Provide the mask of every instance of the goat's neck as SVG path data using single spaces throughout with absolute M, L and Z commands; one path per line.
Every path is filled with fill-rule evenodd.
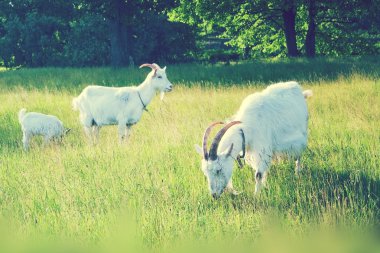
M 229 129 L 220 141 L 218 149 L 218 154 L 225 151 L 230 147 L 232 143 L 234 144 L 233 149 L 231 153 L 232 158 L 236 158 L 242 150 L 243 149 L 242 144 L 242 136 L 239 127 L 234 127 L 230 129 Z
M 146 106 L 149 104 L 155 95 L 156 91 L 152 86 L 146 79 L 144 82 L 137 87 L 137 90 L 139 93 L 143 102 L 145 105 Z

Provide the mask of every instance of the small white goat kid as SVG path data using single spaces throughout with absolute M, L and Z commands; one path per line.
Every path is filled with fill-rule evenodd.
M 52 140 L 61 141 L 63 136 L 67 134 L 71 129 L 64 128 L 63 124 L 56 116 L 50 115 L 34 112 L 29 112 L 27 113 L 25 107 L 19 111 L 18 116 L 19 122 L 21 126 L 23 134 L 23 138 L 22 140 L 24 149 L 28 151 L 30 138 L 36 135 L 44 136 L 44 145 L 48 144 Z
M 139 67 L 149 67 L 153 70 L 147 76 L 144 82 L 138 86 L 130 87 L 121 87 L 87 86 L 78 97 L 73 99 L 73 108 L 80 111 L 80 121 L 84 128 L 86 134 L 92 142 L 97 142 L 100 128 L 106 125 L 118 125 L 118 133 L 120 142 L 129 137 L 131 126 L 137 123 L 140 119 L 144 110 L 147 111 L 146 108 L 157 92 L 161 92 L 161 99 L 163 99 L 164 93 L 172 91 L 172 85 L 166 75 L 166 67 L 160 68 L 157 64 L 144 64 Z
M 256 171 L 255 177 L 256 181 L 255 193 L 259 192 L 261 188 L 263 179 L 265 179 L 273 157 L 278 155 L 285 154 L 296 159 L 296 173 L 301 169 L 300 162 L 300 158 L 302 151 L 307 147 L 308 125 L 308 113 L 305 98 L 312 96 L 312 90 L 307 90 L 302 92 L 301 88 L 297 82 L 286 82 L 284 83 L 279 83 L 268 86 L 264 91 L 252 94 L 245 98 L 237 113 L 233 118 L 233 121 L 229 123 L 218 132 L 211 145 L 209 153 L 207 150 L 207 140 L 212 128 L 218 124 L 223 124 L 223 122 L 216 122 L 212 124 L 206 129 L 203 139 L 203 148 L 196 145 L 197 152 L 202 155 L 202 170 L 207 178 L 211 194 L 215 200 L 222 194 L 225 189 L 237 193 L 233 190 L 232 181 L 232 172 L 235 158 L 241 166 L 240 158 L 244 157 L 247 150 L 245 161 Z

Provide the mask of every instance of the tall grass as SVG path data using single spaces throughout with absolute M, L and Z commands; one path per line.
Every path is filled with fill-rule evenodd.
M 4 231 L 0 230 L 0 238 L 14 237 L 35 240 L 70 242 L 81 245 L 94 245 L 97 249 L 117 245 L 127 250 L 133 247 L 165 252 L 173 248 L 174 242 L 223 242 L 234 246 L 242 242 L 257 246 L 259 238 L 276 234 L 302 238 L 317 230 L 324 229 L 364 233 L 379 227 L 380 209 L 380 95 L 379 62 L 374 61 L 372 65 L 366 65 L 366 61 L 324 61 L 320 59 L 310 62 L 259 62 L 225 66 L 178 65 L 168 67 L 168 75 L 175 88 L 162 102 L 155 98 L 140 121 L 134 128 L 129 144 L 121 147 L 117 142 L 117 131 L 114 126 L 101 129 L 100 143 L 95 146 L 88 145 L 78 120 L 78 114 L 71 110 L 71 100 L 88 83 L 120 86 L 140 83 L 144 78 L 147 71 L 131 69 L 116 70 L 107 68 L 85 69 L 22 69 L 0 73 L 0 212 Z M 294 175 L 293 161 L 284 161 L 274 164 L 271 168 L 267 186 L 259 197 L 254 195 L 254 177 L 249 167 L 234 170 L 233 179 L 235 188 L 243 193 L 236 197 L 225 194 L 217 202 L 210 198 L 205 180 L 200 168 L 200 159 L 192 147 L 196 143 L 200 143 L 204 129 L 212 121 L 228 118 L 237 110 L 243 98 L 249 94 L 263 89 L 265 84 L 287 79 L 300 80 L 305 88 L 311 88 L 315 94 L 308 102 L 310 114 L 308 148 L 303 157 L 304 170 L 299 178 Z M 72 131 L 61 146 L 41 147 L 41 140 L 36 138 L 29 153 L 21 151 L 21 132 L 17 119 L 17 111 L 21 108 L 57 115 Z

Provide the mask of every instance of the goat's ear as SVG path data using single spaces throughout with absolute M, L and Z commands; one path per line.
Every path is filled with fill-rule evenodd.
M 222 156 L 223 155 L 226 157 L 230 156 L 232 152 L 234 144 L 232 143 L 229 148 L 228 148 L 222 152 Z
M 166 66 L 162 69 L 165 71 L 166 71 Z
M 194 146 L 197 153 L 203 157 L 203 151 L 201 147 L 197 144 L 194 145 Z
M 71 131 L 71 128 L 66 128 L 64 132 L 65 136 L 66 135 Z

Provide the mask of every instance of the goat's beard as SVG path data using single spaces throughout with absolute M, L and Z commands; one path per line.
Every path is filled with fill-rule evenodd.
M 160 96 L 161 101 L 164 99 L 165 93 L 164 91 L 161 91 Z

